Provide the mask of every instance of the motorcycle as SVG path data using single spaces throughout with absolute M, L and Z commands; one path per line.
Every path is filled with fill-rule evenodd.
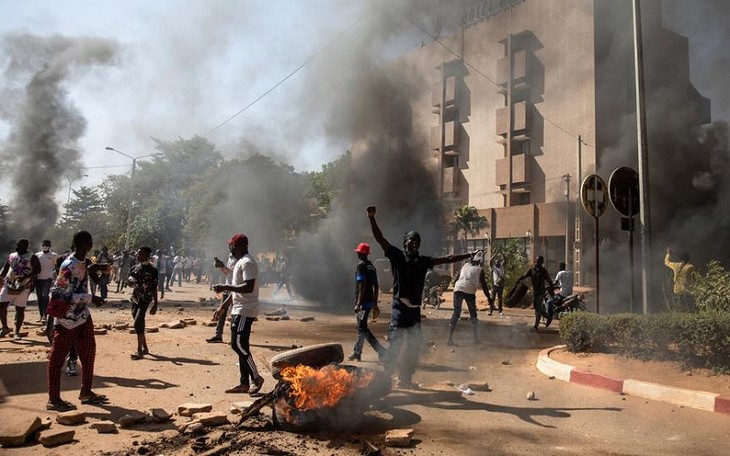
M 583 295 L 579 293 L 574 294 L 564 297 L 558 294 L 551 295 L 546 292 L 543 302 L 543 316 L 548 320 L 556 319 L 558 320 L 565 315 L 577 311 L 587 311 Z
M 426 309 L 427 305 L 429 305 L 434 309 L 439 309 L 441 303 L 445 300 L 441 297 L 444 289 L 440 284 L 435 286 L 431 287 L 426 291 L 424 291 L 424 296 L 422 302 L 422 308 Z

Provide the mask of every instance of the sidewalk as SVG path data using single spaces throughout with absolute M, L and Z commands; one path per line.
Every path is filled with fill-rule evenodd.
M 582 370 L 570 365 L 561 363 L 550 357 L 550 353 L 555 350 L 565 348 L 564 344 L 540 351 L 536 366 L 545 375 L 568 382 L 604 389 L 618 393 L 648 399 L 661 401 L 681 406 L 713 412 L 730 414 L 730 396 L 716 393 L 673 387 L 650 382 L 631 379 L 620 379 L 597 373 Z

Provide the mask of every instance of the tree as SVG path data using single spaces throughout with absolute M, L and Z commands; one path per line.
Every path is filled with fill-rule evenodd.
M 70 239 L 71 233 L 81 230 L 89 231 L 94 237 L 96 245 L 106 244 L 107 238 L 107 216 L 105 208 L 105 201 L 98 188 L 83 186 L 77 190 L 72 190 L 72 197 L 67 205 L 65 205 L 65 212 L 60 221 L 59 226 L 63 231 L 64 237 Z
M 468 250 L 467 241 L 469 235 L 475 235 L 482 229 L 488 226 L 487 218 L 479 214 L 477 208 L 469 205 L 454 209 L 454 215 L 449 224 L 450 231 L 457 239 L 459 234 L 463 233 L 464 251 Z

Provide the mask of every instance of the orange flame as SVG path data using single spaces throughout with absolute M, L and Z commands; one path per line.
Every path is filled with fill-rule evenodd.
M 290 396 L 294 401 L 295 407 L 300 410 L 308 410 L 334 406 L 344 397 L 356 390 L 366 387 L 374 377 L 374 373 L 351 373 L 345 369 L 334 366 L 327 366 L 321 369 L 317 369 L 307 366 L 299 365 L 295 367 L 288 367 L 281 370 L 282 379 L 290 384 Z

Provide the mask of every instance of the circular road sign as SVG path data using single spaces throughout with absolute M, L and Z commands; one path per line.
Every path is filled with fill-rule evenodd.
M 604 214 L 607 208 L 608 190 L 604 180 L 599 176 L 595 174 L 591 174 L 584 179 L 582 183 L 580 192 L 581 198 L 581 202 L 585 210 L 592 216 L 597 218 Z
M 636 171 L 628 167 L 619 167 L 610 176 L 608 185 L 610 201 L 616 210 L 622 215 L 626 217 L 631 217 L 637 215 L 640 209 L 639 186 L 639 177 Z

